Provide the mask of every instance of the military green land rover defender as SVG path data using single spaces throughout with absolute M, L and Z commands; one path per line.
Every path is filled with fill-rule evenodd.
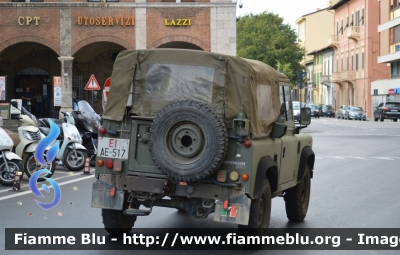
M 112 73 L 112 82 L 99 129 L 98 150 L 95 174 L 96 180 L 93 184 L 92 207 L 102 209 L 103 222 L 107 231 L 113 234 L 131 231 L 137 217 L 150 214 L 154 206 L 175 208 L 188 213 L 195 218 L 205 218 L 213 212 L 214 221 L 235 223 L 242 229 L 261 229 L 269 227 L 272 197 L 282 196 L 285 201 L 287 217 L 292 221 L 303 221 L 308 209 L 315 156 L 312 147 L 312 137 L 307 134 L 299 134 L 301 129 L 310 124 L 310 108 L 302 108 L 298 127 L 294 122 L 289 78 L 265 64 L 257 61 L 215 53 L 188 50 L 169 49 L 127 50 L 118 55 Z

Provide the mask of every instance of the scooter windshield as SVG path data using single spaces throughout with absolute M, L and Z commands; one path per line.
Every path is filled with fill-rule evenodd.
M 100 116 L 96 113 L 87 101 L 82 100 L 78 102 L 78 104 L 79 110 L 83 117 L 88 120 L 94 121 L 96 122 L 100 120 Z

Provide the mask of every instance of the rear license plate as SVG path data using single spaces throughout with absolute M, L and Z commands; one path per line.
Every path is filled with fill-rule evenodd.
M 129 140 L 127 139 L 120 139 L 114 138 L 100 137 L 98 140 L 98 147 L 97 156 L 101 157 L 116 158 L 124 159 L 128 159 L 129 151 Z
M 396 110 L 392 109 L 391 112 L 398 112 L 398 110 Z

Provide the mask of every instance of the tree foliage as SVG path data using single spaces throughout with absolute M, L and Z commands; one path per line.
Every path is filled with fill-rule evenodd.
M 265 12 L 257 15 L 249 14 L 240 18 L 237 23 L 237 55 L 241 57 L 258 60 L 263 62 L 277 69 L 282 72 L 290 78 L 292 84 L 297 84 L 298 80 L 295 72 L 304 70 L 305 68 L 300 62 L 305 54 L 305 49 L 297 44 L 297 36 L 295 31 L 287 24 L 283 24 L 283 19 L 276 14 Z

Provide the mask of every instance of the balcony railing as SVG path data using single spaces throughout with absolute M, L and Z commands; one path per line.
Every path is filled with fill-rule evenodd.
M 321 83 L 330 83 L 330 79 L 331 75 L 321 75 Z
M 332 74 L 332 82 L 341 82 L 341 73 L 337 72 L 333 73 Z
M 351 26 L 346 29 L 347 36 L 350 40 L 351 39 L 358 41 L 360 36 L 359 31 L 359 26 Z
M 336 35 L 332 35 L 328 37 L 328 46 L 335 47 L 333 48 L 338 48 L 339 44 L 339 39 L 338 37 L 340 36 Z
M 342 71 L 341 75 L 342 81 L 348 81 L 355 80 L 356 78 L 356 72 L 353 70 L 348 70 L 346 71 Z

